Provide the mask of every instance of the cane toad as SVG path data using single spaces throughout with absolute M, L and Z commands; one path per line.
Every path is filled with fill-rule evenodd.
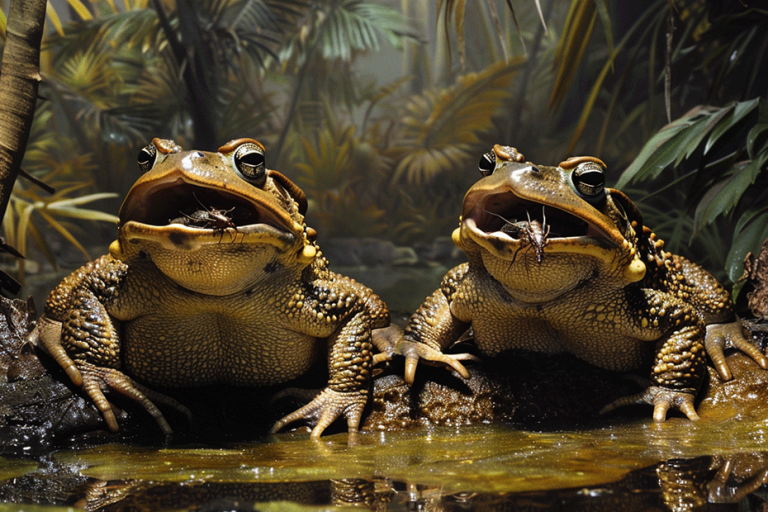
M 412 384 L 418 360 L 451 366 L 465 378 L 468 374 L 461 361 L 470 355 L 442 353 L 471 327 L 478 350 L 485 356 L 494 356 L 514 348 L 549 353 L 568 352 L 592 364 L 611 370 L 628 371 L 651 365 L 651 383 L 643 393 L 614 402 L 605 409 L 631 403 L 652 403 L 655 421 L 665 421 L 668 408 L 678 408 L 691 419 L 698 419 L 693 402 L 706 374 L 706 353 L 724 381 L 732 377 L 723 355 L 726 340 L 752 357 L 763 368 L 768 367 L 767 357 L 745 339 L 727 291 L 705 270 L 684 258 L 663 251 L 664 243 L 643 224 L 642 215 L 622 192 L 605 187 L 604 164 L 595 157 L 574 157 L 552 168 L 527 162 L 514 148 L 497 145 L 479 161 L 483 176 L 465 195 L 459 228 L 453 232 L 453 241 L 468 255 L 469 261 L 448 272 L 440 286 L 411 317 L 403 338 L 396 343 L 395 351 L 406 358 L 406 381 Z
M 115 391 L 139 402 L 168 434 L 172 430 L 153 402 L 179 405 L 149 388 L 223 384 L 258 386 L 278 384 L 302 375 L 316 359 L 327 356 L 329 377 L 327 387 L 307 405 L 277 422 L 274 430 L 301 418 L 317 421 L 311 435 L 317 438 L 334 419 L 344 416 L 350 430 L 357 430 L 367 398 L 373 358 L 371 330 L 388 325 L 390 315 L 381 299 L 361 284 L 332 272 L 314 240 L 315 232 L 303 223 L 307 202 L 303 192 L 283 175 L 265 167 L 264 147 L 255 140 L 239 139 L 222 146 L 216 153 L 183 150 L 172 141 L 156 139 L 139 154 L 139 166 L 143 174 L 130 190 L 120 210 L 118 236 L 106 255 L 70 274 L 48 297 L 44 315 L 31 337 L 48 351 L 98 407 L 111 431 L 119 428 L 104 391 Z

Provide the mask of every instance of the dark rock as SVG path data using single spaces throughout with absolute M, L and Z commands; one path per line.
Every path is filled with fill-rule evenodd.
M 103 422 L 96 407 L 82 398 L 66 385 L 66 376 L 56 369 L 52 371 L 44 365 L 37 352 L 27 341 L 27 335 L 34 325 L 35 311 L 31 305 L 21 300 L 0 297 L 0 360 L 0 451 L 6 454 L 21 454 L 28 455 L 42 453 L 52 448 L 55 438 L 65 438 L 74 433 L 103 429 Z
M 497 365 L 494 361 L 465 365 L 471 377 L 465 379 L 442 368 L 419 365 L 414 386 L 407 386 L 402 378 L 402 365 L 397 359 L 391 370 L 392 374 L 380 377 L 374 383 L 372 411 L 365 421 L 364 428 L 378 430 L 398 430 L 403 428 L 500 423 L 515 425 L 525 428 L 563 428 L 578 425 L 589 426 L 608 421 L 609 416 L 598 416 L 601 408 L 616 399 L 639 391 L 623 374 L 599 369 L 567 354 L 549 355 L 530 352 L 514 352 L 495 358 L 505 363 Z
M 643 390 L 623 372 L 612 372 L 595 367 L 568 354 L 551 355 L 521 351 L 508 353 L 478 364 L 466 364 L 470 377 L 465 379 L 443 368 L 419 365 L 414 386 L 408 387 L 402 378 L 403 368 L 401 360 L 395 359 L 387 373 L 374 381 L 372 410 L 365 422 L 364 428 L 376 430 L 397 430 L 406 428 L 487 423 L 506 423 L 529 429 L 549 429 L 599 426 L 615 421 L 616 417 L 640 416 L 650 418 L 652 413 L 650 404 L 619 408 L 609 414 L 600 414 L 602 408 L 617 399 L 638 393 Z M 697 410 L 702 419 L 709 421 L 724 421 L 731 418 L 763 419 L 768 417 L 768 373 L 743 353 L 735 351 L 726 356 L 734 377 L 731 381 L 721 381 L 713 368 L 709 368 L 709 379 L 700 395 Z M 642 380 L 648 376 L 639 371 L 636 376 Z M 683 414 L 671 410 L 669 416 Z

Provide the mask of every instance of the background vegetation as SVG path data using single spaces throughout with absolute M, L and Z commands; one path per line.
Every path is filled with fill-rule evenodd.
M 121 198 L 139 174 L 134 160 L 139 148 L 156 136 L 177 140 L 184 148 L 213 149 L 233 138 L 251 136 L 266 144 L 268 164 L 297 181 L 311 200 L 309 221 L 322 237 L 379 236 L 404 245 L 448 235 L 456 225 L 463 193 L 479 176 L 476 169 L 479 156 L 497 142 L 514 145 L 532 161 L 553 165 L 574 154 L 596 155 L 608 163 L 610 178 L 639 203 L 648 223 L 667 239 L 669 250 L 689 255 L 714 271 L 738 277 L 741 259 L 768 237 L 768 203 L 765 186 L 768 157 L 767 85 L 768 11 L 752 7 L 750 1 L 659 0 L 651 2 L 536 0 L 402 0 L 398 2 L 346 0 L 64 0 L 49 8 L 49 29 L 43 44 L 41 97 L 24 165 L 25 170 L 57 187 L 57 196 L 48 196 L 19 184 L 4 224 L 6 234 L 25 253 L 27 233 L 54 263 L 53 232 L 86 245 L 104 245 L 108 240 L 91 240 L 71 217 L 94 217 L 81 206 L 110 192 Z M 100 210 L 116 213 L 119 201 L 99 205 Z M 43 231 L 40 220 L 57 229 Z M 379 68 L 399 71 L 373 74 Z

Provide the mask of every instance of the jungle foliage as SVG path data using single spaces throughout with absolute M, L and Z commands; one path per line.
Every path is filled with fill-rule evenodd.
M 61 11 L 50 10 L 51 29 L 44 42 L 42 95 L 24 168 L 36 174 L 78 184 L 77 194 L 110 191 L 122 197 L 138 175 L 134 155 L 154 137 L 173 138 L 185 148 L 214 149 L 231 138 L 250 136 L 266 144 L 268 165 L 297 181 L 311 199 L 309 221 L 323 237 L 366 235 L 386 236 L 401 245 L 448 235 L 456 225 L 464 192 L 478 177 L 476 160 L 496 142 L 514 145 L 531 161 L 553 165 L 574 154 L 594 154 L 608 163 L 610 176 L 621 184 L 645 212 L 646 222 L 668 240 L 668 249 L 692 256 L 712 270 L 725 268 L 724 247 L 734 245 L 728 258 L 729 276 L 737 277 L 740 259 L 768 235 L 765 189 L 768 14 L 745 1 L 659 0 L 652 2 L 507 0 L 406 0 L 396 3 L 370 0 L 125 0 L 68 0 L 69 22 Z M 364 69 L 391 68 L 394 59 L 399 71 L 373 77 Z

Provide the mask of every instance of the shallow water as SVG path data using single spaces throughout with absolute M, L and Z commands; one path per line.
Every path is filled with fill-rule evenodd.
M 263 442 L 200 448 L 176 447 L 139 447 L 115 444 L 57 452 L 39 463 L 7 459 L 0 462 L 0 496 L 9 501 L 9 486 L 29 487 L 27 500 L 43 500 L 32 491 L 51 487 L 58 479 L 59 501 L 49 493 L 45 510 L 64 505 L 110 510 L 157 510 L 166 508 L 228 510 L 260 502 L 258 510 L 320 510 L 352 504 L 371 510 L 577 510 L 616 510 L 618 505 L 627 510 L 765 510 L 759 489 L 768 472 L 768 456 L 761 453 L 768 445 L 768 421 L 693 422 L 674 417 L 661 425 L 642 419 L 584 431 L 530 432 L 503 426 L 484 426 L 390 433 L 364 432 L 354 436 L 339 433 L 312 442 L 304 432 L 266 437 Z M 0 510 L 17 510 L 19 505 L 4 505 Z

